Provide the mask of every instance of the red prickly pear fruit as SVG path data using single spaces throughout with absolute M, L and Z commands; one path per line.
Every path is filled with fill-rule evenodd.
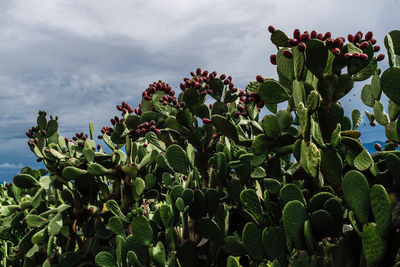
M 220 77 L 221 80 L 225 80 L 226 78 L 226 74 L 221 74 Z
M 270 63 L 273 65 L 277 65 L 277 63 L 276 59 L 277 55 L 275 54 L 274 54 L 270 56 Z
M 124 108 L 120 105 L 118 105 L 116 106 L 119 111 L 122 111 L 123 109 Z
M 346 59 L 350 59 L 352 56 L 352 54 L 350 53 L 345 53 L 344 56 Z
M 192 76 L 195 76 L 195 73 L 194 72 L 190 72 L 191 77 Z
M 334 48 L 333 50 L 332 48 L 332 53 L 335 55 L 340 55 L 341 52 L 339 48 Z
M 311 33 L 311 39 L 313 39 L 317 38 L 318 34 L 317 31 L 313 30 Z
M 71 138 L 75 141 L 76 141 L 79 139 L 75 136 Z
M 361 43 L 360 46 L 361 49 L 365 49 L 369 46 L 369 42 L 367 41 L 365 41 Z
M 203 77 L 206 77 L 208 75 L 208 71 L 206 69 L 202 74 Z
M 380 50 L 380 46 L 378 45 L 376 45 L 372 48 L 374 48 L 374 52 L 379 52 Z
M 207 118 L 203 118 L 202 120 L 204 124 L 210 124 L 211 122 L 211 120 Z
M 138 114 L 138 109 L 136 107 L 134 110 L 135 114 L 139 115 Z
M 185 90 L 186 88 L 185 84 L 181 83 L 180 82 L 180 86 L 181 90 Z
M 235 112 L 233 115 L 234 118 L 239 118 L 240 114 L 240 112 Z
M 233 88 L 231 91 L 234 93 L 238 91 L 238 88 Z
M 306 49 L 306 44 L 304 42 L 300 42 L 297 47 L 300 52 L 304 52 Z
M 215 71 L 212 72 L 212 73 L 215 78 L 217 76 L 217 72 Z
M 155 125 L 157 123 L 153 120 L 151 120 L 150 123 L 150 125 Z
M 41 158 L 36 159 L 37 162 L 42 162 L 43 159 Z
M 358 43 L 362 37 L 360 37 L 362 36 L 357 33 L 354 37 L 353 41 L 354 43 Z
M 382 149 L 381 145 L 379 143 L 375 143 L 374 146 L 375 150 L 377 151 L 381 151 Z
M 114 118 L 116 122 L 119 122 L 119 120 L 118 116 L 115 116 Z
M 230 82 L 230 80 L 229 79 L 225 79 L 224 81 L 224 85 L 228 85 Z
M 366 60 L 368 59 L 368 55 L 364 53 L 361 53 L 360 56 L 361 59 Z
M 215 78 L 215 76 L 212 72 L 211 74 L 210 72 L 209 77 L 211 79 Z
M 276 32 L 276 30 L 274 26 L 270 25 L 268 28 L 268 30 L 271 34 Z
M 373 32 L 369 31 L 365 34 L 365 39 L 368 40 L 370 40 L 373 36 Z
M 101 145 L 99 143 L 97 146 L 98 151 L 99 150 L 101 150 Z
M 209 109 L 212 109 L 213 108 L 213 104 L 211 102 L 209 105 Z
M 286 50 L 283 51 L 283 55 L 287 58 L 292 58 L 293 56 L 291 51 L 286 49 Z
M 349 42 L 353 42 L 354 40 L 354 36 L 352 34 L 348 34 L 347 38 Z
M 333 44 L 333 39 L 329 37 L 330 38 L 325 39 L 325 42 L 327 46 L 332 46 Z
M 110 121 L 112 125 L 115 125 L 116 123 L 115 119 L 111 119 Z
M 124 115 L 128 112 L 126 111 L 128 110 L 124 109 L 123 108 L 122 115 Z
M 200 89 L 202 87 L 200 83 L 196 82 L 195 85 L 195 89 Z
M 381 61 L 385 58 L 385 54 L 379 54 L 376 59 L 377 61 Z
M 210 89 L 208 89 L 206 90 L 207 94 L 213 94 L 213 91 Z
M 325 40 L 329 38 L 331 38 L 331 33 L 330 32 L 326 32 L 324 35 L 323 39 Z
M 300 34 L 301 34 L 299 29 L 295 29 L 293 33 L 293 36 L 295 39 L 299 39 L 300 38 Z
M 202 72 L 201 68 L 197 68 L 196 73 L 199 77 L 200 76 Z
M 218 139 L 219 138 L 219 134 L 217 133 L 216 133 L 211 137 L 214 139 Z
M 202 91 L 198 94 L 202 97 L 205 97 L 203 96 L 207 95 L 207 91 L 205 90 Z
M 319 33 L 317 37 L 319 40 L 323 40 L 324 35 L 321 33 Z
M 343 43 L 343 42 L 342 38 L 338 37 L 339 38 L 334 39 L 333 43 L 334 47 L 338 47 L 338 48 L 342 47 Z
M 263 100 L 259 100 L 257 103 L 257 107 L 261 109 L 264 105 L 264 101 Z
M 359 58 L 360 57 L 360 53 L 356 52 L 355 51 L 352 55 L 353 58 Z
M 229 84 L 229 88 L 231 91 L 234 87 L 234 84 L 235 83 L 231 82 Z
M 373 122 L 370 122 L 370 126 L 375 127 L 376 126 L 376 122 L 375 121 L 371 121 Z
M 185 102 L 180 102 L 179 105 L 182 109 L 185 105 Z
M 377 41 L 373 36 L 369 41 L 370 41 L 372 45 L 375 45 Z
M 84 135 L 83 140 L 86 141 L 88 137 L 86 135 L 85 137 Z
M 65 142 L 68 143 L 69 141 L 69 139 L 68 138 L 64 138 Z
M 292 38 L 290 39 L 289 39 L 288 43 L 292 46 L 296 46 L 298 43 L 298 39 Z
M 103 139 L 103 136 L 102 135 L 98 135 L 98 139 Z
M 79 145 L 77 146 L 84 147 L 84 143 L 82 142 L 81 142 L 77 144 Z
M 256 78 L 257 81 L 261 83 L 264 82 L 264 77 L 260 76 L 262 75 L 257 75 Z
M 309 40 L 310 38 L 310 34 L 307 32 L 303 32 L 305 33 L 301 34 L 299 39 L 297 39 L 301 42 L 305 42 Z
M 360 35 L 360 39 L 361 37 L 362 39 L 363 35 L 362 31 L 358 31 L 357 34 Z
M 143 147 L 147 147 L 148 145 L 149 144 L 145 143 L 144 142 Z

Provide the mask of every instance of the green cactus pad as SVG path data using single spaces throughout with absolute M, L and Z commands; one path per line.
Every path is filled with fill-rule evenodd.
M 186 155 L 185 151 L 178 145 L 172 145 L 167 148 L 166 155 L 168 162 L 172 168 L 176 171 L 181 173 L 187 175 L 189 170 L 189 164 Z
M 62 176 L 67 179 L 75 179 L 80 176 L 87 174 L 87 171 L 82 169 L 71 166 L 68 166 L 64 168 L 62 172 Z
M 159 241 L 155 247 L 150 248 L 150 251 L 149 251 L 152 261 L 155 265 L 156 266 L 161 267 L 165 267 L 166 257 L 165 249 L 163 243 Z
M 241 202 L 245 208 L 247 210 L 259 221 L 263 220 L 262 219 L 262 211 L 259 199 L 256 193 L 253 189 L 246 189 L 241 192 L 240 196 Z
M 321 239 L 325 237 L 331 236 L 335 228 L 333 221 L 333 219 L 329 212 L 325 210 L 319 209 L 321 210 L 314 211 L 311 215 L 310 220 L 313 231 L 317 239 Z
M 323 208 L 323 206 L 326 201 L 335 196 L 331 193 L 329 192 L 320 192 L 316 194 L 310 199 L 310 203 L 309 207 L 312 212 Z
M 321 151 L 321 160 L 320 169 L 326 182 L 336 188 L 339 188 L 341 184 L 343 168 L 343 164 L 342 160 L 339 155 L 335 150 L 330 149 L 326 149 Z M 331 143 L 332 145 L 332 140 Z
M 114 234 L 123 236 L 124 237 L 126 236 L 124 227 L 123 226 L 122 222 L 118 217 L 114 216 L 115 217 L 111 217 L 108 222 L 108 226 L 109 228 Z
M 304 206 L 305 204 L 305 200 L 303 195 L 300 189 L 297 185 L 293 184 L 285 184 L 280 191 L 279 195 L 283 203 L 283 205 L 286 205 L 289 201 L 296 200 L 300 201 Z
M 239 256 L 243 256 L 241 255 L 245 254 L 246 250 L 243 244 L 238 237 L 232 236 L 228 236 L 225 238 L 225 242 L 222 248 L 228 255 Z
M 227 137 L 232 139 L 235 141 L 239 140 L 238 139 L 238 135 L 237 130 L 235 126 L 231 121 L 224 117 L 220 115 L 213 115 L 211 118 L 211 120 L 213 124 L 221 133 Z
M 343 188 L 343 192 L 345 201 L 349 207 L 353 210 L 355 215 L 361 224 L 365 224 L 368 222 L 370 202 L 369 198 L 370 190 L 368 182 L 364 175 L 358 171 L 352 170 L 345 174 L 342 182 Z
M 335 226 L 335 228 L 337 232 L 341 231 L 343 224 L 343 209 L 341 204 L 341 200 L 337 198 L 331 198 L 327 200 L 326 201 L 323 206 L 323 209 L 329 212 L 333 219 L 333 222 Z
M 363 250 L 366 261 L 368 266 L 374 266 L 378 264 L 383 258 L 385 254 L 386 244 L 385 240 L 381 238 L 377 231 L 374 223 L 370 223 L 363 225 L 363 229 L 361 235 Z
M 315 245 L 314 244 L 315 242 L 312 229 L 311 224 L 309 220 L 306 220 L 304 224 L 304 231 L 305 245 L 308 252 L 313 253 Z
M 139 215 L 134 218 L 131 224 L 131 228 L 132 234 L 138 243 L 139 244 L 143 246 L 149 247 L 153 241 L 153 231 L 149 223 L 147 218 L 141 215 Z
M 386 95 L 391 100 L 398 105 L 400 105 L 400 94 L 397 93 L 400 91 L 400 68 L 398 67 L 390 67 L 384 71 L 381 77 L 380 83 L 382 90 Z
M 28 174 L 19 174 L 15 176 L 14 175 L 13 181 L 16 186 L 20 188 L 27 189 L 39 186 L 39 182 L 32 176 Z
M 278 82 L 274 80 L 265 80 L 261 85 L 258 92 L 261 99 L 267 104 L 277 104 L 289 99 L 289 95 L 285 87 L 283 86 Z
M 246 249 L 249 255 L 258 263 L 262 261 L 263 257 L 262 237 L 261 233 L 258 228 L 254 223 L 250 222 L 245 225 L 242 235 L 242 238 L 244 246 Z
M 277 259 L 281 266 L 286 266 L 287 263 L 286 258 L 285 234 L 281 227 L 268 227 L 263 230 L 262 235 L 263 246 L 265 254 L 269 260 L 273 261 Z
M 284 32 L 280 30 L 276 30 L 275 32 L 271 34 L 271 42 L 277 46 L 280 47 L 287 47 L 288 45 L 289 38 L 287 36 Z
M 323 42 L 319 40 L 315 39 L 311 39 L 306 43 L 307 47 L 306 54 L 306 67 L 318 78 L 322 78 L 327 63 L 328 57 L 328 50 Z
M 230 255 L 227 259 L 227 263 L 226 266 L 229 267 L 238 267 L 240 266 L 238 261 L 235 257 L 231 256 Z
M 265 115 L 262 121 L 262 127 L 267 137 L 272 138 L 276 138 L 280 135 L 281 131 L 281 127 L 280 126 L 279 121 L 275 115 L 274 114 Z
M 116 216 L 122 220 L 126 222 L 129 222 L 128 218 L 123 214 L 118 204 L 115 200 L 109 200 L 106 202 L 106 206 L 109 211 Z
M 282 217 L 285 233 L 290 239 L 292 241 L 295 248 L 302 249 L 304 248 L 304 223 L 306 219 L 306 212 L 305 208 L 301 202 L 297 200 L 293 200 L 288 202 L 285 206 L 283 210 Z
M 376 232 L 383 238 L 381 239 L 386 239 L 391 229 L 392 225 L 392 210 L 390 200 L 388 195 L 385 189 L 382 185 L 376 184 L 372 186 L 370 194 L 370 198 L 372 211 L 376 222 Z
M 112 254 L 106 251 L 102 251 L 96 255 L 95 260 L 96 264 L 102 267 L 118 267 L 118 266 Z
M 288 80 L 291 81 L 294 79 L 294 62 L 293 58 L 288 58 L 283 55 L 283 51 L 287 49 L 284 48 L 280 48 L 277 54 L 277 66 L 278 72 Z
M 214 220 L 207 218 L 202 218 L 200 219 L 195 221 L 195 232 L 201 236 L 208 238 L 215 241 L 223 243 L 224 241 L 224 237 L 218 225 Z

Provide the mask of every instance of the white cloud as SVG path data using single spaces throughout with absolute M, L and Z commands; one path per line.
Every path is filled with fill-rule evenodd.
M 21 164 L 17 164 L 11 163 L 5 162 L 7 163 L 0 163 L 0 169 L 19 169 L 23 167 L 23 165 Z

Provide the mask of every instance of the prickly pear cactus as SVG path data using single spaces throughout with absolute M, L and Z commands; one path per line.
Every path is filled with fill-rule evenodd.
M 116 106 L 119 114 L 109 120 L 111 124 L 98 129 L 90 122 L 88 133 L 77 133 L 70 138 L 61 136 L 58 130 L 59 119 L 41 110 L 35 124 L 27 133 L 29 148 L 43 165 L 43 169 L 22 168 L 11 183 L 0 186 L 0 252 L 3 266 L 308 266 L 391 266 L 397 263 L 400 246 L 398 204 L 400 155 L 396 149 L 400 134 L 397 123 L 400 113 L 399 77 L 400 31 L 392 31 L 385 38 L 384 44 L 388 52 L 389 68 L 382 72 L 377 65 L 385 57 L 371 32 L 334 37 L 329 32 L 323 33 L 295 30 L 291 36 L 270 26 L 271 41 L 278 51 L 270 57 L 271 64 L 276 65 L 278 79 L 265 78 L 260 74 L 244 88 L 238 88 L 230 75 L 198 69 L 183 79 L 177 91 L 164 81 L 153 82 L 144 90 L 139 106 L 134 108 L 125 101 Z M 372 127 L 377 122 L 384 126 L 388 142 L 384 148 L 376 145 L 377 152 L 371 155 L 362 145 L 358 128 L 363 123 L 360 110 L 345 111 L 339 101 L 352 90 L 355 83 L 368 81 L 361 90 L 361 101 L 374 111 L 365 113 Z M 383 92 L 390 100 L 386 112 L 381 97 Z

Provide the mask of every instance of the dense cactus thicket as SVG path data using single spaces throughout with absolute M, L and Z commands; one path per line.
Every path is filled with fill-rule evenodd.
M 58 134 L 58 117 L 47 119 L 45 111 L 40 111 L 36 125 L 27 132 L 29 147 L 46 169 L 34 170 L 26 166 L 13 179 L 13 183 L 0 188 L 0 234 L 2 266 L 11 266 L 225 266 L 400 266 L 400 152 L 396 150 L 400 137 L 400 31 L 391 31 L 384 39 L 389 67 L 382 72 L 377 63 L 385 58 L 371 32 L 334 38 L 328 33 L 294 31 L 292 38 L 270 26 L 271 40 L 278 52 L 269 58 L 276 67 L 279 80 L 258 76 L 243 90 L 235 87 L 232 77 L 198 69 L 180 84 L 180 93 L 175 92 L 170 85 L 160 80 L 152 84 L 143 92 L 140 107 L 134 108 L 124 102 L 116 108 L 122 114 L 111 119 L 111 125 L 103 127 L 99 137 L 112 151 L 106 154 L 95 142 L 95 127 L 91 122 L 88 134 L 78 133 L 71 140 Z M 362 122 L 361 112 L 356 109 L 351 112 L 351 119 L 345 116 L 339 100 L 353 89 L 354 82 L 364 82 L 361 94 L 363 103 L 374 110 L 366 114 L 372 126 L 378 123 L 384 126 L 388 141 L 385 147 L 376 146 L 377 152 L 372 155 L 363 147 L 357 129 Z M 389 98 L 387 113 L 380 99 L 382 92 Z M 278 110 L 279 103 L 286 103 L 286 109 Z M 267 115 L 260 117 L 261 109 L 268 109 Z

